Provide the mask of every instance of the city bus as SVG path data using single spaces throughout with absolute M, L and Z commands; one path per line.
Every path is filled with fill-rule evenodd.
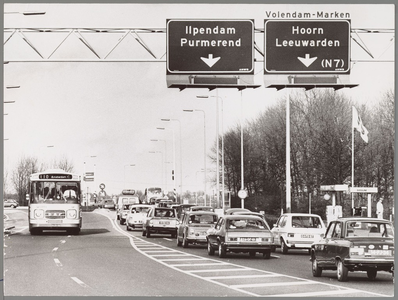
M 164 196 L 163 191 L 160 187 L 150 187 L 145 189 L 145 202 L 152 205 L 155 204 L 155 200 Z
M 79 234 L 82 224 L 81 197 L 81 179 L 80 175 L 75 174 L 59 169 L 51 169 L 46 171 L 31 174 L 30 179 L 28 215 L 29 230 L 32 235 L 38 234 L 45 230 L 65 230 L 69 233 L 74 234 Z

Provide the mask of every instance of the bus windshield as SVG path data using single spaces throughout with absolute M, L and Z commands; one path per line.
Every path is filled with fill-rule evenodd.
M 33 182 L 33 194 L 31 199 L 31 203 L 80 203 L 79 182 L 65 182 L 43 181 L 38 182 Z

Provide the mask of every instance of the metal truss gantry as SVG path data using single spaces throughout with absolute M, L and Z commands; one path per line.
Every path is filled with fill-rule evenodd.
M 138 27 L 136 28 L 4 28 L 4 42 L 3 46 L 5 63 L 12 62 L 166 62 L 166 28 L 146 28 Z M 394 44 L 394 29 L 359 29 L 351 29 L 351 39 L 357 44 L 369 55 L 371 59 L 365 61 L 392 62 L 394 60 L 379 60 L 375 59 L 371 52 L 361 38 L 361 34 L 389 34 L 389 40 L 386 41 L 386 50 Z M 7 50 L 7 46 L 17 39 L 23 41 L 19 48 L 26 47 L 35 54 L 28 54 L 27 50 L 20 49 L 20 53 L 11 52 L 12 56 Z M 73 39 L 79 41 L 78 43 L 84 46 L 85 50 L 79 49 L 75 43 L 74 56 L 69 56 L 68 50 L 60 56 L 63 48 L 67 48 L 66 44 Z M 260 43 L 253 42 L 257 55 L 254 62 L 260 62 L 264 60 L 264 51 L 257 45 L 262 43 L 262 36 Z M 133 53 L 132 57 L 122 53 L 114 54 L 127 43 Z M 255 35 L 264 34 L 264 28 L 255 28 Z M 350 59 L 352 63 L 362 61 Z

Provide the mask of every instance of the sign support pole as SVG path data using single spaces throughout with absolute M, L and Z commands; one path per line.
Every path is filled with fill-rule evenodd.
M 243 137 L 243 93 L 241 90 L 241 118 L 240 122 L 241 132 L 241 190 L 244 190 L 244 158 Z M 241 201 L 241 208 L 244 208 L 244 198 L 242 198 Z
M 287 213 L 291 213 L 291 184 L 290 163 L 290 92 L 289 94 L 286 101 L 286 211 Z

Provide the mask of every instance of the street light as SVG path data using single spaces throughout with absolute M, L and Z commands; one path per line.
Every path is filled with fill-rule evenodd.
M 4 14 L 20 14 L 29 16 L 34 15 L 43 15 L 47 13 L 43 11 L 26 11 L 24 12 L 4 12 Z
M 162 162 L 161 163 L 162 173 L 160 174 L 162 174 L 161 178 L 162 176 L 162 181 L 163 189 L 165 192 L 164 176 L 165 178 L 164 165 L 163 152 L 161 151 L 149 151 L 149 153 L 156 154 L 160 153 L 161 154 L 161 158 Z M 166 188 L 167 190 L 167 187 Z
M 179 119 L 174 119 L 162 118 L 161 121 L 168 122 L 173 121 L 177 121 L 179 123 L 180 135 L 180 193 L 181 197 L 183 193 L 182 179 L 183 175 L 182 170 L 182 142 L 181 127 L 181 123 Z
M 175 156 L 175 136 L 174 129 L 169 129 L 172 130 L 173 134 L 173 173 L 172 171 L 173 176 L 172 181 L 173 179 L 173 187 L 174 191 L 176 190 L 176 186 L 174 185 L 176 185 L 174 176 L 176 175 L 175 172 L 175 165 L 176 161 Z M 155 129 L 162 130 L 167 130 L 167 128 L 162 127 L 158 127 Z
M 219 196 L 220 198 L 219 175 L 219 122 L 219 99 L 221 99 L 222 101 L 221 105 L 222 115 L 222 132 L 221 139 L 222 144 L 221 148 L 222 164 L 222 202 L 223 200 L 221 207 L 224 207 L 225 190 L 224 177 L 224 152 L 223 121 L 223 98 L 219 96 L 218 95 L 218 90 L 215 91 L 217 91 L 217 95 L 213 96 L 205 95 L 200 95 L 195 97 L 200 98 L 208 98 L 212 97 L 216 98 L 216 120 L 217 142 L 217 172 L 216 176 L 217 184 L 217 201 L 220 205 Z
M 205 203 L 206 205 L 207 197 L 207 187 L 206 189 L 207 183 L 207 175 L 206 156 L 206 121 L 205 112 L 204 110 L 194 109 L 196 110 L 191 110 L 185 109 L 184 112 L 191 112 L 198 111 L 203 113 L 204 129 L 204 193 Z
M 167 153 L 166 140 L 160 139 L 152 139 L 149 141 L 156 142 L 164 142 L 164 151 L 165 149 L 164 159 L 162 165 L 162 171 L 165 177 L 164 180 L 165 191 L 166 190 L 168 189 L 167 182 L 167 169 L 165 166 L 166 172 L 163 171 L 163 166 L 165 163 L 167 159 Z
M 126 167 L 131 167 L 129 166 L 133 167 L 136 165 L 134 164 L 126 164 L 128 165 L 124 165 L 124 183 L 123 188 L 125 189 L 126 187 L 126 183 L 125 185 L 126 181 Z

